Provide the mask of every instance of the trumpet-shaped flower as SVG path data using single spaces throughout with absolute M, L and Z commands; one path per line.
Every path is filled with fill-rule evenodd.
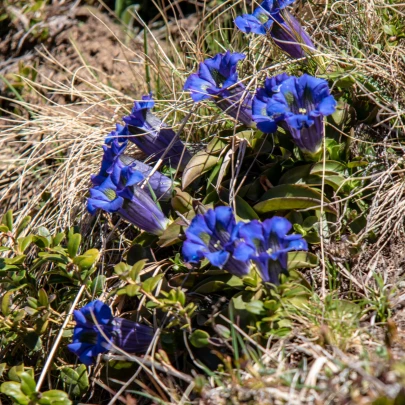
M 127 141 L 120 143 L 118 139 L 114 139 L 107 145 L 103 145 L 103 150 L 104 152 L 99 173 L 91 176 L 91 180 L 94 185 L 100 185 L 109 175 L 109 171 L 115 162 L 119 162 L 120 157 L 122 156 L 127 146 Z
M 209 210 L 203 215 L 200 214 L 193 218 L 192 222 L 185 232 L 186 236 L 186 240 L 183 244 L 182 253 L 186 261 L 192 263 L 196 263 L 205 258 L 209 260 L 214 266 L 228 271 L 233 274 L 241 277 L 249 272 L 249 264 L 245 261 L 236 260 L 232 254 L 234 247 L 234 242 L 238 229 L 233 212 L 231 207 L 220 206 Z
M 330 115 L 335 111 L 337 103 L 334 98 L 330 93 L 327 81 L 305 74 L 300 77 L 291 77 L 283 81 L 277 88 L 278 91 L 269 93 L 270 97 L 266 100 L 263 95 L 268 89 L 260 90 L 259 97 L 255 97 L 254 106 L 255 118 L 258 122 L 258 126 L 261 130 L 266 124 L 266 117 L 271 121 L 281 122 L 282 126 L 289 130 L 296 144 L 304 153 L 311 154 L 316 154 L 320 149 L 324 132 L 323 125 L 323 117 Z
M 126 220 L 141 229 L 153 234 L 159 235 L 163 233 L 167 226 L 169 221 L 162 212 L 150 196 L 136 184 L 144 178 L 141 173 L 130 168 L 127 169 L 118 180 L 115 176 L 108 177 L 103 183 L 90 189 L 90 197 L 87 201 L 87 207 L 89 212 L 94 215 L 99 208 L 110 213 L 117 213 Z
M 165 163 L 169 163 L 183 167 L 187 164 L 191 156 L 180 139 L 176 139 L 177 136 L 173 130 L 171 129 L 158 118 L 149 111 L 154 107 L 154 102 L 151 95 L 144 95 L 141 102 L 136 101 L 130 115 L 123 118 L 124 122 L 127 124 L 130 135 L 128 139 L 137 145 L 139 149 L 149 156 L 153 160 L 158 160 L 165 153 L 172 141 L 174 142 L 166 154 L 164 159 Z
M 127 141 L 121 144 L 118 139 L 113 139 L 109 145 L 103 145 L 104 153 L 102 160 L 100 171 L 97 175 L 93 175 L 91 179 L 93 184 L 97 186 L 102 184 L 108 177 L 114 175 L 115 181 L 117 184 L 122 170 L 128 167 L 141 173 L 146 179 L 154 168 L 142 162 L 124 154 L 125 149 L 127 145 Z M 171 195 L 171 190 L 173 186 L 173 181 L 156 170 L 149 179 L 148 184 L 157 198 L 164 201 L 170 199 Z M 145 189 L 149 194 L 150 192 L 148 185 Z
M 200 63 L 198 72 L 190 75 L 187 80 L 184 86 L 184 90 L 190 90 L 192 99 L 196 102 L 206 99 L 210 99 L 214 101 L 218 107 L 237 120 L 248 126 L 252 126 L 251 105 L 252 97 L 243 84 L 238 82 L 237 65 L 239 61 L 245 58 L 245 54 L 227 52 L 219 54 Z
M 296 250 L 308 250 L 307 242 L 298 234 L 286 235 L 292 228 L 292 224 L 285 218 L 276 216 L 263 222 L 254 220 L 241 226 L 238 232 L 238 236 L 242 241 L 238 243 L 233 254 L 234 258 L 240 261 L 247 261 L 252 260 L 260 274 L 263 281 L 278 285 L 279 283 L 279 275 L 282 273 L 287 273 L 287 255 L 289 251 Z
M 235 19 L 235 24 L 242 32 L 263 35 L 270 34 L 277 45 L 285 52 L 294 58 L 300 58 L 305 56 L 305 49 L 315 49 L 314 45 L 308 35 L 304 30 L 299 23 L 285 8 L 294 2 L 294 0 L 264 0 L 259 7 L 254 10 L 253 14 L 246 14 L 239 16 Z M 304 48 L 301 44 L 305 45 Z
M 271 133 L 276 132 L 279 116 L 269 116 L 267 112 L 267 105 L 270 100 L 272 96 L 280 91 L 280 85 L 291 76 L 283 73 L 274 77 L 265 79 L 264 88 L 258 88 L 255 95 L 253 99 L 252 107 L 253 113 L 253 119 L 256 123 L 258 129 L 265 133 Z
M 91 302 L 79 310 L 74 310 L 74 318 L 76 322 L 73 335 L 73 342 L 68 345 L 69 350 L 77 355 L 82 363 L 86 365 L 90 365 L 94 363 L 98 355 L 109 351 L 115 346 L 129 353 L 137 353 L 146 351 L 153 337 L 153 329 L 147 326 L 128 320 L 112 316 L 111 309 L 105 304 L 98 300 Z

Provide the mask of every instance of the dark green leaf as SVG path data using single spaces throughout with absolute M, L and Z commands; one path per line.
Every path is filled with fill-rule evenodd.
M 182 180 L 182 188 L 184 189 L 188 187 L 191 183 L 215 166 L 219 157 L 211 155 L 204 151 L 200 151 L 190 159 L 183 173 Z
M 319 191 L 304 185 L 299 185 L 283 184 L 270 189 L 263 196 L 260 202 L 253 207 L 258 213 L 262 214 L 274 211 L 279 211 L 295 209 L 309 209 L 307 208 L 321 209 L 321 194 Z M 324 210 L 336 214 L 336 212 L 333 206 L 327 205 L 330 201 L 326 198 L 324 198 Z

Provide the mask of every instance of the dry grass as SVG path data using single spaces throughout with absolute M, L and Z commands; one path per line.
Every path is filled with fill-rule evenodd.
M 246 355 L 244 370 L 227 370 L 220 374 L 220 384 L 215 376 L 209 377 L 201 395 L 201 404 L 255 403 L 272 404 L 366 403 L 380 396 L 396 397 L 405 376 L 394 367 L 402 358 L 403 333 L 400 326 L 397 338 L 387 344 L 387 329 L 378 324 L 375 317 L 382 298 L 388 297 L 394 318 L 402 302 L 401 271 L 397 271 L 405 254 L 403 245 L 405 204 L 404 183 L 403 136 L 405 132 L 405 53 L 402 39 L 396 45 L 383 30 L 385 13 L 390 13 L 392 19 L 404 17 L 405 6 L 385 1 L 352 2 L 347 0 L 333 3 L 317 1 L 295 6 L 294 10 L 311 33 L 319 51 L 312 59 L 314 74 L 328 77 L 337 83 L 349 77 L 353 80 L 357 100 L 374 103 L 376 119 L 372 125 L 365 118 L 352 133 L 341 136 L 351 137 L 353 150 L 363 150 L 369 144 L 379 152 L 375 164 L 363 173 L 364 187 L 355 191 L 358 196 L 373 195 L 373 202 L 367 214 L 367 226 L 352 244 L 361 247 L 351 269 L 347 269 L 339 254 L 330 254 L 330 241 L 323 241 L 327 256 L 336 268 L 340 279 L 353 284 L 339 296 L 355 291 L 356 298 L 373 302 L 377 309 L 358 314 L 355 324 L 351 318 L 325 319 L 336 314 L 327 310 L 324 297 L 330 295 L 321 269 L 314 270 L 312 277 L 318 282 L 320 298 L 312 308 L 296 308 L 291 313 L 295 329 L 290 336 L 266 347 L 253 345 L 261 364 Z M 148 30 L 148 45 L 143 44 L 142 32 L 132 39 L 116 38 L 121 51 L 119 63 L 126 64 L 132 73 L 137 95 L 117 90 L 99 66 L 89 66 L 78 44 L 71 43 L 83 60 L 83 66 L 74 70 L 60 64 L 56 56 L 43 49 L 37 51 L 41 61 L 63 73 L 65 80 L 55 81 L 41 74 L 35 82 L 21 77 L 36 102 L 12 101 L 31 113 L 30 119 L 8 113 L 2 120 L 0 202 L 1 212 L 12 208 L 21 220 L 26 214 L 33 216 L 32 227 L 45 226 L 52 232 L 79 224 L 86 236 L 92 232 L 84 204 L 91 174 L 97 172 L 100 163 L 103 138 L 130 109 L 134 97 L 138 98 L 148 90 L 144 78 L 145 66 L 150 72 L 152 85 L 161 97 L 156 108 L 160 117 L 178 130 L 193 106 L 181 90 L 185 78 L 207 55 L 207 50 L 249 51 L 250 55 L 243 64 L 240 75 L 248 88 L 253 88 L 266 77 L 283 71 L 299 72 L 301 63 L 292 63 L 264 38 L 253 37 L 247 42 L 228 22 L 248 6 L 242 2 L 226 1 L 213 7 L 203 6 L 196 27 L 181 21 L 170 21 L 164 30 Z M 149 361 L 132 359 L 154 378 L 156 391 L 151 393 L 168 403 L 191 404 L 192 381 L 162 359 L 156 364 L 152 356 Z M 225 119 L 209 105 L 194 111 L 185 125 L 182 137 L 190 143 L 205 142 L 224 125 Z M 114 231 L 100 225 L 97 240 L 103 247 Z M 348 198 L 333 201 L 344 217 Z M 367 239 L 372 230 L 377 236 L 372 244 Z M 237 169 L 235 158 L 232 162 L 235 185 Z M 182 391 L 176 384 L 174 377 L 183 381 Z M 376 273 L 384 282 L 384 289 L 376 281 Z M 96 372 L 95 383 L 103 385 Z M 129 399 L 121 398 L 121 402 L 132 403 Z M 54 102 L 56 96 L 65 102 Z M 400 259 L 394 257 L 400 251 Z

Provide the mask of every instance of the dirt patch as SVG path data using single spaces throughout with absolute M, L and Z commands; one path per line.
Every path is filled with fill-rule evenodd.
M 26 102 L 36 105 L 44 101 L 42 95 L 59 104 L 69 103 L 75 100 L 72 89 L 85 86 L 90 82 L 106 86 L 113 86 L 115 91 L 126 93 L 138 93 L 144 90 L 142 43 L 128 37 L 122 28 L 107 15 L 92 7 L 62 8 L 56 9 L 51 6 L 46 23 L 49 35 L 45 41 L 34 41 L 24 37 L 24 30 L 11 31 L 1 43 L 0 71 L 6 78 L 8 83 L 0 81 L 0 95 L 15 98 L 14 88 Z M 3 101 L 2 107 L 7 109 L 9 102 Z M 33 85 L 37 91 L 32 91 Z M 59 91 L 64 87 L 65 92 Z

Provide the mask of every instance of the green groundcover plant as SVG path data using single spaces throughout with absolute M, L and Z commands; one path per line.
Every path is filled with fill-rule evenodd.
M 372 199 L 367 189 L 371 182 L 370 170 L 378 170 L 378 152 L 367 142 L 352 152 L 349 134 L 358 113 L 363 115 L 373 107 L 358 98 L 350 75 L 341 74 L 351 67 L 326 58 L 290 10 L 295 0 L 265 0 L 232 19 L 232 30 L 239 35 L 241 53 L 220 44 L 221 52 L 211 52 L 183 81 L 184 98 L 190 110 L 178 132 L 168 125 L 155 106 L 153 92 L 142 96 L 103 141 L 99 172 L 89 176 L 89 189 L 85 203 L 93 222 L 124 231 L 130 245 L 123 254 L 109 257 L 109 273 L 100 272 L 109 241 L 97 249 L 84 242 L 78 228 L 71 228 L 54 234 L 44 227 L 28 232 L 31 218 L 27 216 L 16 228 L 11 210 L 4 215 L 0 229 L 1 252 L 0 281 L 3 290 L 0 323 L 4 359 L 0 367 L 5 378 L 0 391 L 17 404 L 66 404 L 109 400 L 130 403 L 130 395 L 145 403 L 194 403 L 208 387 L 229 390 L 227 401 L 233 395 L 229 386 L 247 386 L 265 392 L 267 377 L 277 373 L 276 365 L 269 367 L 269 348 L 281 346 L 291 336 L 297 323 L 307 328 L 308 339 L 343 352 L 353 347 L 354 332 L 360 328 L 360 321 L 373 310 L 375 322 L 387 323 L 391 315 L 390 292 L 376 275 L 376 288 L 365 297 L 349 286 L 343 296 L 335 293 L 343 283 L 337 272 L 351 273 L 348 263 L 335 264 L 332 255 L 325 256 L 325 245 L 331 241 L 346 242 L 352 258 L 359 253 L 358 235 L 365 233 L 370 244 L 376 237 L 373 229 L 366 229 L 366 217 Z M 183 126 L 197 110 L 201 121 L 209 108 L 223 117 L 215 134 L 204 134 L 207 142 L 195 143 L 182 139 Z M 264 65 L 262 74 L 253 71 L 254 48 L 251 44 L 262 39 L 266 46 L 281 50 L 286 62 L 272 69 L 274 74 Z M 311 380 L 289 375 L 279 384 L 308 386 Z M 245 403 L 256 403 L 252 393 Z M 328 366 L 331 376 L 338 366 Z M 232 403 L 244 402 L 236 395 Z M 203 134 L 204 126 L 195 130 Z

